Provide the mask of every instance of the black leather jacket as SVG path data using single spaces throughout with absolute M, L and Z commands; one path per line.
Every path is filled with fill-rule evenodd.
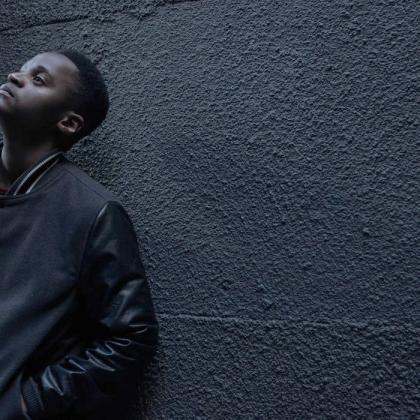
M 47 289 L 38 291 L 27 279 L 32 273 L 26 272 L 25 280 L 14 278 L 19 287 L 20 281 L 29 290 L 32 301 L 27 296 L 13 306 L 17 315 L 14 321 L 18 323 L 22 312 L 23 325 L 13 325 L 11 336 L 29 338 L 27 342 L 10 343 L 1 334 L 9 331 L 7 325 L 1 326 L 0 338 L 17 349 L 15 357 L 10 358 L 15 368 L 0 366 L 4 375 L 10 370 L 9 386 L 0 395 L 0 420 L 44 419 L 122 419 L 121 414 L 125 407 L 118 406 L 124 399 L 124 393 L 131 394 L 143 371 L 156 352 L 158 337 L 158 325 L 144 268 L 140 258 L 136 234 L 130 218 L 119 201 L 107 194 L 62 155 L 59 162 L 39 186 L 38 193 L 28 194 L 28 203 L 23 207 L 23 200 L 0 198 L 0 223 L 7 219 L 7 210 L 27 209 L 43 200 L 48 188 L 48 197 L 59 195 L 65 184 L 67 189 L 61 196 L 81 203 L 61 203 L 62 210 L 68 208 L 68 215 L 58 213 L 59 203 L 51 201 L 51 214 L 57 217 L 34 213 L 31 235 L 37 241 L 37 226 L 51 219 L 51 229 L 62 234 L 61 240 L 51 239 L 43 251 L 33 246 L 35 258 L 40 255 L 47 259 L 51 257 L 51 270 L 61 270 L 65 275 L 59 284 L 57 275 L 47 283 L 38 285 Z M 75 221 L 76 214 L 92 213 L 94 208 L 99 209 L 88 229 L 82 229 L 88 223 Z M 24 332 L 26 316 L 31 314 L 45 321 L 35 322 L 32 331 Z M 96 202 L 83 211 L 83 194 L 93 193 L 92 188 L 98 193 L 89 202 Z M 25 399 L 29 415 L 24 416 L 20 410 L 20 394 Z M 25 260 L 20 265 L 10 266 L 13 273 L 25 270 Z M 32 265 L 33 272 L 42 271 L 47 262 L 43 260 L 39 267 Z M 89 189 L 85 189 L 80 180 L 92 183 Z M 9 261 L 5 252 L 0 252 L 0 260 Z M 5 251 L 4 245 L 0 233 L 0 251 Z M 9 290 L 5 276 L 4 295 Z M 10 356 L 5 352 L 4 361 Z M 65 247 L 74 243 L 74 248 Z M 75 273 L 74 266 L 81 270 Z M 11 239 L 11 247 L 16 247 Z M 56 233 L 50 237 L 58 238 Z M 64 225 L 67 216 L 68 224 Z
M 101 405 L 112 400 L 118 393 L 118 389 L 123 385 L 127 386 L 127 375 L 135 373 L 136 364 L 141 368 L 149 362 L 155 351 L 157 332 L 157 327 L 148 285 L 142 265 L 139 258 L 136 238 L 130 222 L 122 208 L 116 203 L 109 202 L 101 210 L 91 231 L 80 276 L 81 285 L 79 293 L 82 310 L 74 315 L 79 319 L 68 319 L 69 325 L 59 325 L 60 329 L 52 340 L 46 343 L 47 348 L 40 348 L 29 360 L 25 370 L 30 379 L 24 382 L 23 395 L 27 402 L 33 418 L 42 418 L 44 410 L 48 415 L 66 412 L 87 416 L 92 411 L 92 418 L 97 418 Z M 142 372 L 139 368 L 137 375 Z

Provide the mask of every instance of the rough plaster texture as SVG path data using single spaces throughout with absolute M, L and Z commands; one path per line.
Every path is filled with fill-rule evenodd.
M 418 387 L 419 356 L 418 249 L 419 52 L 418 44 L 420 9 L 418 1 L 214 1 L 26 1 L 2 2 L 0 13 L 1 75 L 13 69 L 38 52 L 67 46 L 83 50 L 98 63 L 109 85 L 112 106 L 106 123 L 67 155 L 122 198 L 135 223 L 162 330 L 161 346 L 132 413 L 133 418 L 164 419 L 192 419 L 419 418 L 420 410 Z

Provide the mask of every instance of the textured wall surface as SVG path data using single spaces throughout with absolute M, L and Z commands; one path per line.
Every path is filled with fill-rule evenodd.
M 99 64 L 110 89 L 111 109 L 104 126 L 68 152 L 68 157 L 122 198 L 135 224 L 161 327 L 161 346 L 144 384 L 139 386 L 139 403 L 131 409 L 133 419 L 369 419 L 412 419 L 420 417 L 419 370 L 419 158 L 419 35 L 420 3 L 416 0 L 256 1 L 252 0 L 144 1 L 5 1 L 0 8 L 1 77 L 40 51 L 64 47 L 80 48 Z

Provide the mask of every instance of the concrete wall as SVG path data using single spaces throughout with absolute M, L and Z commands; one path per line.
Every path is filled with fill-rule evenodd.
M 419 354 L 418 169 L 419 131 L 419 1 L 413 0 L 278 1 L 230 0 L 175 1 L 15 1 L 2 2 L 0 16 L 1 74 L 5 74 L 39 52 L 64 46 L 80 49 L 96 60 L 108 83 L 112 100 L 109 117 L 103 127 L 68 153 L 75 162 L 122 198 L 135 223 L 161 326 L 161 347 L 139 393 L 139 404 L 131 408 L 133 418 L 162 419 L 369 419 L 413 419 L 420 414 L 418 383 Z

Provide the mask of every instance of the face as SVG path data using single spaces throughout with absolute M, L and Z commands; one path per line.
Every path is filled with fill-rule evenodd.
M 72 61 L 63 55 L 56 53 L 46 52 L 37 55 L 22 65 L 19 70 L 8 75 L 7 82 L 0 87 L 0 120 L 12 121 L 34 130 L 41 131 L 53 129 L 65 111 L 69 109 L 68 97 L 77 87 L 78 69 Z

